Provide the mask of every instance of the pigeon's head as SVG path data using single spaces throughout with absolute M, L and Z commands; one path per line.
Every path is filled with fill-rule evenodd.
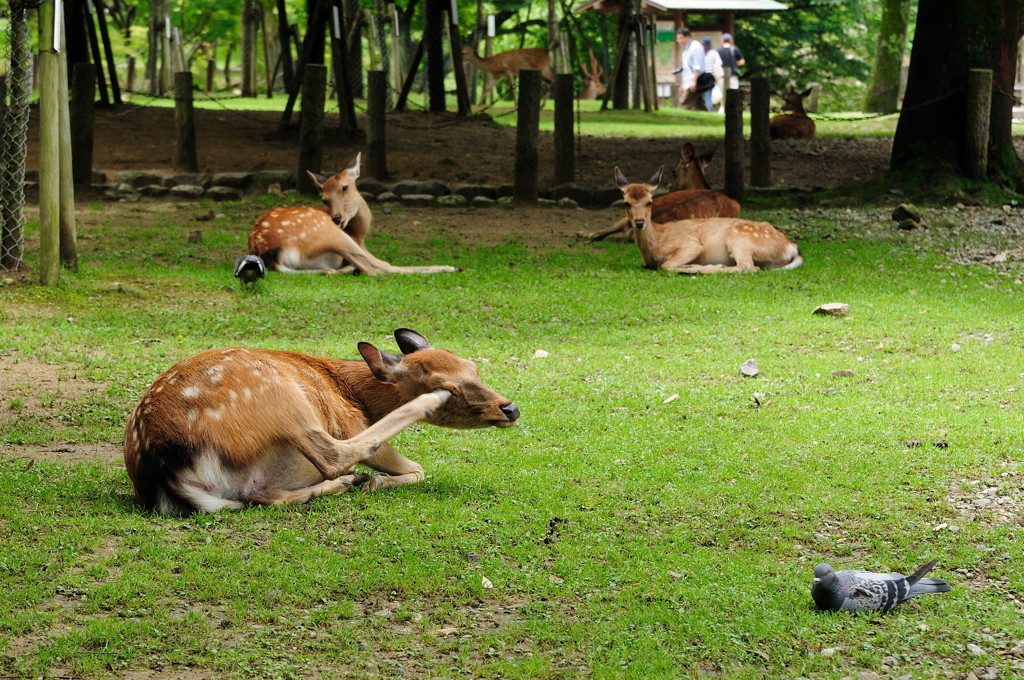
M 820 563 L 814 567 L 814 583 L 829 583 L 835 580 L 835 573 L 831 566 L 825 563 Z

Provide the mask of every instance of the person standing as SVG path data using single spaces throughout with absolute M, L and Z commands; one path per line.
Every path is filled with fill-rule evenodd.
M 681 108 L 702 111 L 706 111 L 703 94 L 697 91 L 697 79 L 704 68 L 704 50 L 700 42 L 693 40 L 690 29 L 683 27 L 677 31 L 676 40 L 683 48 L 681 64 L 677 72 L 681 69 L 683 76 L 680 92 L 683 96 Z
M 744 66 L 746 62 L 741 51 L 733 43 L 733 36 L 729 33 L 723 33 L 721 39 L 721 46 L 717 50 L 722 60 L 723 67 L 731 69 L 730 81 L 728 84 L 728 89 L 735 89 L 739 87 L 739 67 Z
M 710 37 L 705 37 L 701 40 L 704 51 L 704 72 L 714 75 L 714 82 L 711 87 L 702 90 L 702 93 L 707 111 L 714 111 L 714 105 L 722 101 L 722 92 L 720 88 L 724 78 L 723 62 L 718 52 L 712 48 L 712 41 Z

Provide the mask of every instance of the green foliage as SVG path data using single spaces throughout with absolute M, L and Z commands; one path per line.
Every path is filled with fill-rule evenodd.
M 773 92 L 782 93 L 789 87 L 802 88 L 813 82 L 823 84 L 820 103 L 823 111 L 859 110 L 873 61 L 877 32 L 869 30 L 869 21 L 877 26 L 875 15 L 879 8 L 872 4 L 839 0 L 798 0 L 789 4 L 786 11 L 755 14 L 737 18 L 737 45 L 742 49 L 747 60 L 744 77 L 757 75 L 768 77 Z

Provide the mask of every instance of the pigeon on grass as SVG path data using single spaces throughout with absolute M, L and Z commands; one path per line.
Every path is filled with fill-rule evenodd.
M 877 573 L 858 570 L 845 570 L 835 571 L 830 565 L 822 563 L 815 566 L 811 595 L 818 609 L 825 611 L 846 610 L 856 612 L 870 611 L 887 612 L 898 604 L 920 594 L 949 592 L 952 588 L 946 581 L 936 578 L 924 578 L 938 560 L 930 560 L 909 577 L 896 573 Z
M 234 276 L 239 279 L 243 287 L 250 285 L 254 285 L 256 281 L 265 277 L 266 269 L 263 261 L 260 257 L 250 254 L 242 256 L 236 260 L 234 267 Z

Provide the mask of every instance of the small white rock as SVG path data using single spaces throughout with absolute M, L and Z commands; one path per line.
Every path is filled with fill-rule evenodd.
M 839 317 L 844 316 L 850 313 L 850 306 L 846 303 L 826 303 L 816 307 L 812 313 L 817 314 L 830 315 Z
M 985 651 L 979 646 L 975 644 L 967 644 L 966 649 L 974 656 L 981 656 L 985 655 Z
M 546 351 L 541 349 L 537 349 L 534 354 L 534 358 L 544 358 L 549 356 L 549 353 Z
M 749 359 L 742 364 L 740 368 L 740 372 L 743 376 L 750 377 L 755 377 L 760 373 L 754 359 Z
M 951 351 L 956 352 L 960 351 L 961 347 L 958 343 L 953 343 L 951 346 Z

